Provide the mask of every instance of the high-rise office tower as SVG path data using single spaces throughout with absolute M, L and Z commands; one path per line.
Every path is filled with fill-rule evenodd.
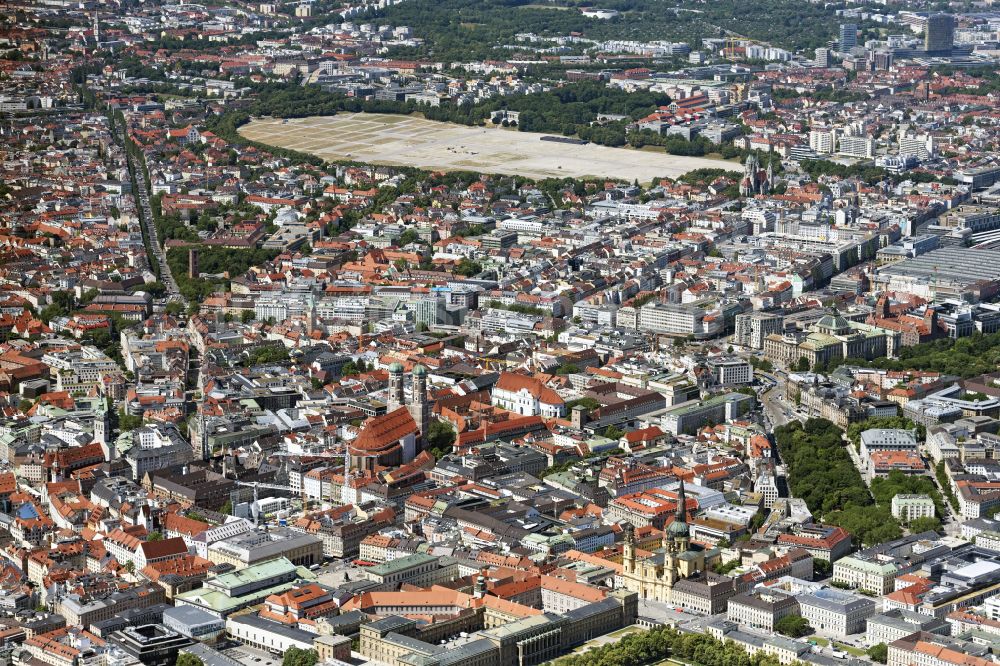
M 875 70 L 881 70 L 886 71 L 892 69 L 894 61 L 894 57 L 892 52 L 888 50 L 880 50 L 872 52 L 870 59 L 873 64 Z
M 831 63 L 831 50 L 825 47 L 815 48 L 815 55 L 814 62 L 819 67 L 828 68 Z
M 848 23 L 846 24 L 841 24 L 840 26 L 839 49 L 841 53 L 846 53 L 857 46 L 857 25 L 852 23 Z
M 925 31 L 924 50 L 930 54 L 950 54 L 954 44 L 954 17 L 949 14 L 939 13 L 930 15 L 927 20 Z

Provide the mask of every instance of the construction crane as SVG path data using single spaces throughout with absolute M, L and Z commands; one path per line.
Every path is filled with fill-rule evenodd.
M 723 57 L 733 60 L 739 57 L 746 58 L 746 47 L 760 43 L 755 40 L 739 35 L 735 33 L 731 33 L 725 40 L 725 46 L 723 50 Z
M 475 360 L 483 365 L 483 369 L 488 371 L 491 370 L 503 369 L 516 364 L 516 362 L 505 359 L 494 358 L 490 357 L 480 357 Z
M 254 492 L 254 501 L 259 501 L 258 488 L 262 488 L 272 490 L 276 490 L 289 492 L 293 494 L 297 492 L 293 487 L 288 486 L 259 482 L 252 482 L 238 481 L 238 480 L 234 482 L 239 486 L 248 487 L 252 487 Z
M 343 460 L 344 474 L 344 484 L 345 488 L 350 485 L 351 480 L 355 477 L 356 473 L 351 467 L 351 453 L 349 447 L 345 445 L 343 452 L 337 453 L 332 452 L 314 453 L 304 453 L 298 454 L 285 451 L 274 452 L 268 455 L 286 458 L 308 458 L 339 459 Z M 356 452 L 355 457 L 363 459 L 378 459 L 378 454 L 357 454 Z M 270 486 L 267 484 L 261 484 L 261 486 L 266 488 L 271 487 L 277 489 L 286 489 L 294 492 L 294 489 L 283 486 Z M 306 492 L 303 485 L 302 494 L 304 503 L 306 500 Z M 241 485 L 253 485 L 252 481 Z M 255 501 L 256 499 L 256 487 L 255 489 Z
M 253 501 L 257 506 L 256 510 L 251 506 L 251 514 L 255 525 L 259 524 L 262 516 L 259 506 L 259 494 L 258 489 L 261 488 L 272 490 L 276 490 L 290 493 L 294 495 L 297 489 L 282 485 L 259 482 L 240 481 L 236 480 L 235 485 L 253 488 Z M 308 499 L 304 489 L 300 489 L 303 506 L 307 507 Z

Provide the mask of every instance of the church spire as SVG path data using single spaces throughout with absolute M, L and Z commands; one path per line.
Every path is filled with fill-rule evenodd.
M 624 572 L 630 574 L 635 572 L 636 557 L 635 548 L 636 550 L 635 529 L 631 523 L 626 523 L 624 527 L 623 565 Z
M 682 478 L 678 492 L 678 499 L 674 519 L 667 528 L 664 535 L 664 545 L 669 552 L 677 553 L 687 551 L 689 542 L 689 528 L 686 520 L 687 516 L 686 507 L 686 496 L 684 483 Z

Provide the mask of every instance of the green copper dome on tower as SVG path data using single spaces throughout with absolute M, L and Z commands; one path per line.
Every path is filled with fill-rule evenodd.
M 684 536 L 688 535 L 689 529 L 686 520 L 686 497 L 684 483 L 681 479 L 679 490 L 677 507 L 674 520 L 667 528 L 667 533 L 672 536 Z

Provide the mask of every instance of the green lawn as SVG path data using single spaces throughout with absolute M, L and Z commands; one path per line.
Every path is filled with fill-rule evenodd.
M 866 652 L 862 649 L 834 641 L 832 643 L 834 648 L 845 652 L 854 656 L 866 656 Z M 810 636 L 805 639 L 811 643 L 823 647 L 828 647 L 831 645 L 831 641 L 825 638 L 818 636 Z
M 647 630 L 642 628 L 635 625 L 632 625 L 607 634 L 607 635 L 612 637 L 619 638 L 629 634 Z
M 647 630 L 634 625 L 631 625 L 601 637 L 593 639 L 573 650 L 573 654 L 578 654 L 583 653 L 592 648 L 599 647 L 606 644 L 615 642 L 620 639 L 629 634 Z M 609 638 L 614 640 L 608 640 Z
M 844 644 L 835 642 L 834 645 L 836 648 L 854 656 L 866 656 L 866 652 L 862 649 Z

